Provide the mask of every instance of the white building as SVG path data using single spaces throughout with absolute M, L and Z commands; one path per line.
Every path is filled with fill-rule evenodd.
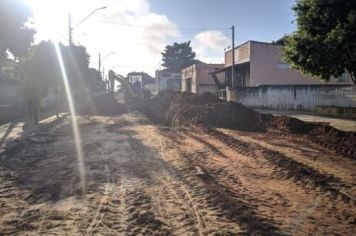
M 163 90 L 169 89 L 177 91 L 180 91 L 181 89 L 181 72 L 177 72 L 169 69 L 166 69 L 162 70 L 157 70 L 155 73 L 156 87 L 156 91 L 157 93 Z

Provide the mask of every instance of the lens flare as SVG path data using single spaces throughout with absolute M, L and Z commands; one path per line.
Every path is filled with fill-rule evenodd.
M 72 92 L 70 87 L 66 70 L 63 60 L 62 54 L 58 43 L 54 43 L 56 53 L 60 68 L 67 98 L 72 125 L 73 132 L 75 143 L 76 153 L 78 165 L 78 169 L 80 176 L 80 180 L 82 192 L 82 193 L 84 197 L 86 192 L 85 185 L 85 172 L 84 163 L 83 152 L 81 144 L 81 140 L 79 128 L 76 117 L 76 111 L 73 99 Z

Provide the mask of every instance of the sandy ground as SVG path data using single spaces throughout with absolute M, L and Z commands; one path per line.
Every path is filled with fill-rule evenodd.
M 17 140 L 23 136 L 27 135 L 33 131 L 34 131 L 36 127 L 37 126 L 33 124 L 33 119 L 28 116 L 24 116 L 26 117 L 17 118 L 11 121 L 0 123 L 0 153 L 2 152 L 11 146 L 15 145 Z M 45 124 L 51 122 L 55 119 L 55 117 L 52 113 L 48 112 L 43 112 L 39 114 L 39 123 L 40 125 Z
M 0 155 L 0 235 L 239 235 L 356 235 L 356 161 L 342 157 L 307 141 L 291 136 L 283 137 L 257 133 L 249 133 L 223 129 L 204 130 L 196 128 L 169 128 L 154 124 L 138 113 L 131 112 L 118 117 L 86 116 L 77 117 L 80 128 L 85 167 L 85 192 L 82 188 L 70 121 L 68 117 L 44 123 Z

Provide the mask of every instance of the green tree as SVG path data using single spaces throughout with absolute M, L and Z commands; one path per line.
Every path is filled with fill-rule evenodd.
M 64 63 L 69 81 L 70 85 L 73 89 L 81 89 L 87 87 L 90 82 L 89 73 L 89 60 L 90 58 L 86 51 L 86 48 L 82 46 L 76 46 L 74 45 L 70 46 L 66 46 L 60 43 L 60 49 L 62 53 Z
M 54 44 L 50 41 L 43 41 L 38 44 L 33 46 L 30 53 L 30 57 L 26 60 L 23 63 L 29 79 L 29 83 L 33 86 L 37 88 L 39 95 L 43 95 L 47 93 L 48 89 L 51 87 L 59 86 L 61 83 L 61 74 L 59 65 L 55 50 Z
M 26 73 L 27 72 L 29 83 L 37 89 L 40 95 L 45 95 L 50 87 L 63 86 L 63 81 L 58 58 L 53 42 L 49 41 L 42 41 L 38 44 L 33 46 L 30 52 L 30 56 L 23 62 Z M 85 87 L 89 87 L 92 81 L 89 75 L 89 57 L 84 46 L 67 46 L 60 44 L 59 46 L 70 85 L 72 89 L 80 89 Z
M 102 78 L 102 75 L 97 69 L 93 68 L 89 68 L 89 77 L 88 75 L 89 81 L 88 86 L 92 92 L 96 91 L 94 92 L 104 91 L 105 89 L 105 83 Z
M 188 42 L 179 43 L 175 43 L 171 46 L 172 45 L 167 45 L 165 49 L 161 54 L 162 54 L 163 66 L 174 71 L 179 71 L 192 64 L 196 62 L 195 57 L 195 52 L 193 52 L 192 48 L 190 45 L 190 41 L 186 41 Z
M 344 0 L 298 0 L 296 4 L 293 8 L 296 14 L 297 31 L 286 38 L 286 44 L 283 51 L 283 57 L 292 67 L 312 76 L 318 77 L 323 80 L 328 81 L 332 76 L 337 77 L 347 71 L 351 74 L 353 82 L 356 83 L 356 5 L 356 1 Z
M 29 21 L 32 17 L 31 9 L 26 5 L 24 0 L 1 0 L 0 3 L 0 68 L 5 63 L 8 56 L 8 52 L 12 54 L 16 58 L 26 55 L 33 41 L 33 38 L 35 31 L 28 25 Z
M 286 45 L 286 41 L 288 36 L 286 35 L 277 40 L 271 42 L 273 43 L 271 44 L 284 46 Z

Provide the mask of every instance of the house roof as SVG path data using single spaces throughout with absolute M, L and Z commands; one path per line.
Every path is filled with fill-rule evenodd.
M 222 68 L 218 70 L 216 70 L 212 72 L 208 73 L 209 74 L 218 74 L 228 71 L 232 69 L 232 65 L 229 65 L 229 66 Z M 241 66 L 246 64 L 250 63 L 250 61 L 248 58 L 247 60 L 243 60 L 235 64 L 235 67 Z
M 165 68 L 167 69 L 159 70 L 157 71 L 161 72 L 176 73 L 181 73 L 181 70 L 178 71 L 174 69 L 169 68 Z M 184 69 L 195 64 L 202 64 L 200 63 L 207 64 L 199 60 L 197 60 L 195 59 L 192 63 L 188 64 L 185 68 L 182 69 Z
M 247 41 L 236 46 L 235 45 L 235 49 L 241 47 L 241 46 L 246 44 L 249 43 L 263 44 L 270 45 L 275 45 L 275 44 L 268 42 L 264 42 L 252 40 L 249 40 Z M 231 49 L 225 51 L 225 53 L 230 51 L 233 49 L 229 48 Z

